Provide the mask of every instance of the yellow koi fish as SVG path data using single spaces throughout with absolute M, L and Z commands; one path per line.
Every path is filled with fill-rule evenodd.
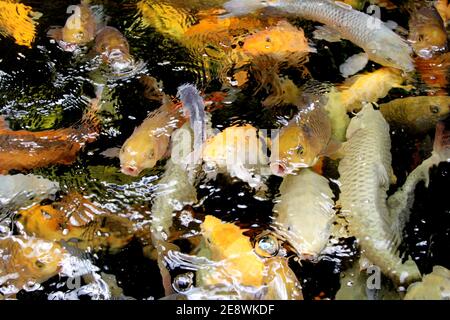
M 14 295 L 28 285 L 32 285 L 39 284 L 58 274 L 63 262 L 69 255 L 59 244 L 35 238 L 30 238 L 18 236 L 8 236 L 10 237 L 0 238 L 0 292 L 7 296 Z

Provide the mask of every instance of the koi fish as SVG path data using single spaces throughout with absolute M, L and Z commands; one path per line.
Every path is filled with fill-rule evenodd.
M 185 102 L 180 104 L 174 104 L 166 95 L 162 106 L 157 110 L 149 114 L 140 126 L 136 128 L 131 136 L 126 141 L 121 148 L 119 156 L 121 165 L 121 171 L 125 174 L 133 176 L 138 176 L 145 169 L 154 167 L 158 161 L 167 156 L 169 152 L 170 137 L 174 130 L 181 127 L 185 122 L 188 115 L 192 117 L 192 122 L 196 135 L 196 140 L 197 144 L 204 140 L 205 135 L 204 126 L 204 111 L 205 105 L 197 90 L 191 85 L 185 85 L 180 87 L 179 96 Z
M 414 192 L 418 183 L 424 181 L 426 186 L 428 187 L 430 178 L 429 177 L 429 171 L 434 165 L 438 165 L 440 162 L 449 161 L 450 157 L 450 136 L 449 131 L 446 129 L 444 121 L 440 121 L 436 126 L 436 132 L 432 155 L 426 159 L 409 174 L 404 184 L 391 196 L 389 198 L 387 203 L 390 211 L 390 214 L 396 222 L 394 226 L 398 231 L 396 232 L 401 232 L 409 220 L 411 209 L 414 203 Z
M 445 51 L 447 48 L 447 32 L 444 23 L 437 10 L 433 7 L 422 7 L 412 13 L 409 23 L 409 36 L 408 41 L 411 42 L 413 50 L 419 57 L 426 58 L 431 58 L 434 54 Z
M 79 249 L 84 250 L 88 249 L 95 250 L 107 249 L 114 251 L 122 248 L 132 240 L 134 235 L 132 223 L 126 218 L 124 218 L 100 208 L 79 193 L 70 193 L 65 196 L 61 200 L 48 205 L 42 205 L 38 204 L 28 209 L 19 210 L 17 222 L 27 234 L 33 236 L 49 241 L 62 241 Z
M 58 42 L 59 45 L 63 50 L 73 52 L 80 46 L 84 46 L 93 41 L 99 27 L 99 23 L 95 15 L 87 1 L 82 1 L 79 5 L 70 7 L 67 9 L 74 13 L 66 20 L 64 27 L 54 27 L 49 30 L 47 34 L 48 36 Z
M 224 4 L 224 8 L 228 11 L 230 16 L 238 16 L 248 14 L 256 10 L 267 8 L 274 9 L 284 14 L 323 23 L 326 27 L 320 28 L 320 32 L 316 32 L 316 38 L 326 39 L 333 35 L 333 41 L 337 40 L 336 35 L 348 40 L 360 47 L 367 53 L 369 59 L 382 65 L 400 69 L 406 72 L 414 71 L 414 67 L 411 56 L 412 50 L 405 40 L 395 33 L 383 22 L 377 18 L 353 9 L 351 6 L 343 3 L 325 0 L 276 0 L 272 1 L 256 0 L 243 1 L 237 0 L 231 0 Z
M 434 129 L 439 120 L 445 118 L 450 112 L 450 97 L 446 96 L 418 96 L 416 97 L 410 97 L 393 100 L 384 104 L 379 105 L 381 112 L 390 125 L 402 127 L 411 132 L 416 133 L 424 133 Z
M 130 48 L 127 40 L 120 31 L 113 27 L 108 26 L 101 29 L 97 34 L 95 38 L 94 51 L 96 54 L 100 55 L 104 63 L 110 66 L 114 72 L 119 73 L 127 72 L 134 69 L 136 66 L 135 60 L 130 53 Z
M 4 36 L 9 36 L 13 38 L 16 44 L 28 47 L 30 48 L 35 39 L 37 21 L 42 15 L 40 12 L 32 12 L 33 8 L 21 3 L 16 3 L 16 1 L 0 1 L 0 34 Z
M 9 129 L 4 121 L 0 121 L 0 173 L 6 173 L 12 170 L 17 170 L 22 171 L 59 164 L 68 165 L 74 162 L 78 154 L 87 143 L 92 143 L 97 139 L 100 128 L 100 123 L 96 115 L 98 107 L 98 100 L 94 99 L 79 125 L 67 128 L 34 132 L 23 130 L 14 131 Z
M 220 285 L 237 290 L 238 294 L 244 294 L 255 293 L 260 290 L 263 299 L 303 299 L 301 287 L 294 273 L 289 267 L 285 258 L 276 256 L 277 252 L 269 252 L 273 255 L 267 255 L 259 256 L 256 250 L 250 241 L 249 237 L 243 235 L 244 230 L 231 223 L 226 223 L 217 218 L 207 215 L 201 226 L 202 233 L 206 241 L 207 247 L 210 251 L 210 258 L 213 265 L 206 270 L 201 270 L 199 283 L 203 286 L 215 286 Z
M 302 169 L 298 175 L 289 175 L 284 178 L 280 188 L 281 195 L 277 198 L 276 203 L 273 210 L 275 213 L 274 225 L 277 232 L 288 240 L 295 249 L 298 254 L 305 258 L 312 258 L 316 257 L 326 245 L 330 237 L 331 224 L 334 218 L 334 208 L 333 193 L 330 187 L 327 179 L 309 169 Z
M 408 287 L 408 291 L 404 298 L 406 300 L 448 300 L 450 293 L 450 271 L 442 266 L 434 266 L 432 273 L 428 274 L 424 276 L 422 282 L 415 283 Z
M 300 107 L 300 112 L 291 119 L 287 125 L 283 127 L 278 134 L 272 141 L 272 151 L 270 159 L 270 166 L 273 174 L 283 176 L 296 170 L 302 168 L 314 166 L 321 157 L 332 153 L 335 147 L 332 140 L 332 132 L 330 118 L 321 101 L 317 100 L 308 103 Z
M 57 243 L 47 241 L 35 238 L 31 238 L 19 236 L 8 236 L 10 237 L 0 238 L 0 292 L 6 296 L 13 296 L 21 290 L 30 286 L 34 286 L 43 282 L 58 274 L 62 266 L 64 260 L 69 256 L 68 252 Z
M 340 176 L 341 192 L 339 201 L 342 207 L 342 212 L 346 217 L 349 223 L 349 230 L 358 240 L 362 253 L 385 274 L 391 278 L 397 285 L 405 285 L 420 279 L 421 275 L 414 261 L 410 259 L 404 264 L 398 254 L 398 249 L 401 239 L 401 234 L 396 227 L 395 218 L 391 217 L 386 200 L 390 181 L 393 177 L 391 162 L 389 126 L 380 111 L 374 110 L 371 104 L 366 104 L 363 108 L 351 121 L 347 130 L 347 142 L 343 145 L 344 158 L 340 161 L 338 169 Z
M 350 112 L 360 110 L 362 102 L 375 102 L 387 96 L 390 90 L 394 88 L 400 88 L 408 91 L 412 89 L 412 86 L 403 85 L 405 79 L 400 71 L 392 68 L 381 68 L 373 72 L 356 75 L 346 80 L 343 84 L 339 86 L 342 103 Z

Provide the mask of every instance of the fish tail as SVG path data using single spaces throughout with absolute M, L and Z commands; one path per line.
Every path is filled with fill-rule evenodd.
M 449 118 L 443 121 L 439 121 L 436 127 L 436 131 L 434 145 L 434 151 L 439 157 L 441 161 L 450 161 L 450 131 L 448 127 L 450 120 Z
M 90 5 L 90 9 L 92 13 L 92 15 L 94 19 L 97 32 L 101 30 L 102 28 L 106 27 L 108 22 L 108 18 L 105 14 L 105 10 L 103 6 L 104 5 Z M 86 1 L 88 5 L 92 1 L 84 0 Z
M 416 263 L 410 258 L 409 259 L 402 264 L 401 264 L 399 268 L 395 270 L 395 273 L 394 277 L 397 283 L 403 285 L 403 286 L 407 286 L 413 283 L 421 280 L 421 273 Z
M 271 6 L 270 1 L 264 0 L 230 0 L 224 4 L 224 7 L 229 13 L 222 16 L 223 17 L 240 16 L 249 14 L 255 11 Z
M 191 84 L 186 84 L 179 87 L 178 90 L 177 97 L 181 100 L 184 110 L 188 112 L 190 116 L 190 124 L 192 129 L 194 133 L 194 150 L 198 150 L 203 144 L 206 140 L 206 127 L 205 104 L 199 92 L 195 86 Z
M 101 123 L 100 119 L 98 115 L 98 111 L 100 110 L 100 105 L 101 95 L 100 93 L 97 97 L 90 100 L 89 106 L 82 116 L 81 122 L 81 126 L 82 130 L 86 136 L 88 141 L 92 141 L 95 140 L 97 135 L 100 131 Z

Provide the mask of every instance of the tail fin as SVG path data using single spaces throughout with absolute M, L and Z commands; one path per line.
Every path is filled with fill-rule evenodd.
M 189 112 L 190 116 L 190 123 L 191 127 L 194 132 L 194 150 L 199 150 L 202 146 L 206 139 L 206 126 L 205 109 L 205 105 L 203 99 L 200 95 L 199 92 L 195 86 L 190 84 L 186 84 L 179 87 L 178 90 L 177 96 L 181 101 L 183 105 L 184 110 Z
M 269 6 L 268 1 L 264 0 L 230 0 L 224 4 L 224 7 L 229 13 L 224 15 L 221 17 L 240 16 L 245 15 L 264 8 Z
M 443 121 L 439 121 L 436 127 L 435 139 L 434 144 L 434 152 L 439 156 L 441 161 L 450 161 L 450 130 L 448 130 L 448 126 L 450 122 L 449 118 Z
M 88 107 L 84 113 L 81 122 L 81 127 L 86 130 L 85 134 L 87 135 L 88 141 L 92 141 L 96 140 L 97 136 L 100 131 L 101 123 L 98 113 L 100 111 L 100 107 L 104 87 L 99 87 L 96 91 L 96 97 L 89 100 Z

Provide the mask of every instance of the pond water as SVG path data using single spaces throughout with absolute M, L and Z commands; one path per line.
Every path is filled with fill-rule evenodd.
M 383 70 L 376 79 L 344 78 L 341 66 L 352 56 L 365 50 L 348 36 L 335 42 L 317 39 L 316 27 L 332 23 L 270 9 L 238 17 L 225 17 L 224 0 L 104 1 L 24 1 L 14 2 L 1 0 L 0 29 L 0 260 L 0 299 L 38 300 L 61 299 L 403 299 L 410 283 L 397 284 L 396 276 L 378 266 L 378 260 L 359 234 L 371 226 L 394 224 L 400 218 L 383 215 L 387 197 L 396 193 L 415 169 L 432 154 L 437 122 L 448 114 L 448 70 L 446 21 L 431 14 L 419 15 L 421 9 L 434 7 L 427 1 L 345 1 L 355 9 L 339 4 L 336 10 L 363 12 L 397 24 L 396 33 L 411 40 L 415 26 L 426 35 L 442 25 L 446 43 L 425 57 L 408 41 L 415 70 L 403 71 L 371 61 L 352 73 L 370 75 Z M 419 179 L 404 202 L 407 212 L 394 255 L 413 261 L 422 276 L 432 273 L 434 267 L 450 268 L 450 202 L 446 198 L 450 184 L 450 165 L 445 155 L 424 171 L 430 180 Z M 341 196 L 346 184 L 338 149 L 346 142 L 345 129 L 367 100 L 378 104 L 369 107 L 389 123 L 387 154 L 392 157 L 393 180 L 382 183 L 382 172 L 359 178 L 355 193 L 367 189 L 367 198 L 357 198 L 354 203 L 375 201 L 373 213 L 360 203 L 361 216 L 353 220 Z M 183 84 L 191 84 L 204 103 L 205 115 L 199 118 L 207 128 L 203 163 L 185 166 L 179 165 L 170 151 L 183 143 L 173 137 L 179 128 L 189 129 L 197 116 L 194 111 L 182 114 L 188 103 L 177 92 Z M 384 131 L 370 132 L 352 164 L 355 176 L 373 159 L 364 152 L 383 156 L 384 149 L 376 149 Z M 263 161 L 247 166 L 237 161 L 222 164 L 219 154 L 258 154 L 263 145 Z M 377 111 L 395 100 L 414 109 L 399 110 L 407 115 L 396 118 Z M 346 94 L 357 98 L 351 106 L 336 102 L 341 113 L 322 109 Z M 237 141 L 212 141 L 216 136 L 245 126 L 249 131 L 237 134 Z M 278 136 L 280 156 L 287 144 L 294 143 L 285 162 L 274 161 L 274 145 Z M 316 152 L 311 162 L 305 161 L 329 129 L 326 146 Z M 83 31 L 74 43 L 67 41 L 70 28 Z M 142 138 L 134 130 L 146 120 Z M 429 97 L 419 101 L 405 101 L 406 97 Z M 441 118 L 426 115 L 434 107 Z M 376 239 L 377 226 L 366 237 Z M 448 299 L 449 273 L 444 273 L 445 280 Z M 87 41 L 79 40 L 90 32 L 94 33 Z M 448 124 L 441 122 L 444 139 Z M 124 161 L 126 152 L 134 161 Z M 294 144 L 304 138 L 301 148 Z M 133 151 L 129 139 L 134 138 Z

